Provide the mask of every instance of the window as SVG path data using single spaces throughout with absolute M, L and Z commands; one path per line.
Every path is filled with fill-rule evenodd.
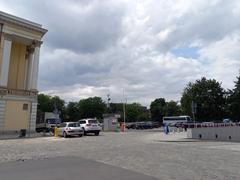
M 86 121 L 79 121 L 80 124 L 86 124 Z
M 88 122 L 91 124 L 97 124 L 98 123 L 97 120 L 89 120 Z
M 79 123 L 70 123 L 69 122 L 68 127 L 80 127 Z
M 26 110 L 24 111 L 28 110 L 28 104 L 23 104 L 23 110 Z

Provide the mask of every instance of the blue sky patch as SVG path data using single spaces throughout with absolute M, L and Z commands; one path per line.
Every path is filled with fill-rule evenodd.
M 198 51 L 199 49 L 195 47 L 182 47 L 178 48 L 174 48 L 170 50 L 171 53 L 178 57 L 191 58 L 195 59 L 199 58 L 199 54 Z

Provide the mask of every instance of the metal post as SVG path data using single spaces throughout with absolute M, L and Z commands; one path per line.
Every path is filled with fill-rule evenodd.
M 126 117 L 126 107 L 127 99 L 125 99 L 125 95 L 124 90 L 123 88 L 123 112 L 124 120 L 123 124 L 124 122 L 123 126 L 123 130 L 125 133 L 125 129 Z M 125 100 L 126 100 L 126 101 L 125 102 Z
M 195 125 L 195 119 L 196 107 L 197 109 L 196 102 L 195 104 L 193 100 L 192 102 L 192 106 L 191 104 L 193 118 L 194 123 Z

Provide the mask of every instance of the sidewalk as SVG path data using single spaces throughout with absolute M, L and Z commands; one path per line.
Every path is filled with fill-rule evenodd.
M 21 137 L 20 138 L 19 133 L 11 134 L 2 134 L 4 133 L 0 134 L 0 140 L 16 139 L 22 139 L 31 138 L 46 137 L 50 137 L 54 136 L 49 133 L 31 133 L 30 136 L 27 132 L 25 137 Z

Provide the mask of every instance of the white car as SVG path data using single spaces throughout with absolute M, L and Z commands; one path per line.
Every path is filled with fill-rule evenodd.
M 81 137 L 84 133 L 83 129 L 78 122 L 63 122 L 65 123 L 61 123 L 58 129 L 58 134 L 59 136 L 63 136 L 65 138 L 69 136 L 77 135 Z
M 97 136 L 98 136 L 102 128 L 101 127 L 99 123 L 96 119 L 82 119 L 78 121 L 80 122 L 79 123 L 83 129 L 84 133 L 84 135 L 87 135 L 89 133 L 93 133 Z

